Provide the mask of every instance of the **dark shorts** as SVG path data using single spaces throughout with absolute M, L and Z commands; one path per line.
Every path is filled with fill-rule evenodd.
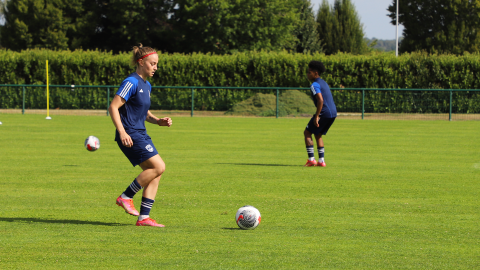
M 314 117 L 312 117 L 307 125 L 306 130 L 310 131 L 309 132 L 318 136 L 319 134 L 322 135 L 326 135 L 329 129 L 335 120 L 337 118 L 326 118 L 320 117 L 319 123 L 319 127 L 316 127 L 315 123 L 315 115 L 312 116 Z
M 129 160 L 134 167 L 145 161 L 158 154 L 158 153 L 150 137 L 148 135 L 144 136 L 132 138 L 133 142 L 133 146 L 129 148 L 124 146 L 120 140 L 116 141 L 118 145 L 124 154 Z

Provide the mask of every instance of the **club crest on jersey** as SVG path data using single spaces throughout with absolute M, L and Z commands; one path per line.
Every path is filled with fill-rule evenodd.
M 145 147 L 147 151 L 152 152 L 153 152 L 154 148 L 153 150 L 153 147 L 149 144 Z
M 143 89 L 142 89 L 138 92 L 143 93 Z

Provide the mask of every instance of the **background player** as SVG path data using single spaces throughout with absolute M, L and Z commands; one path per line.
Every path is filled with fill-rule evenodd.
M 308 155 L 307 163 L 304 166 L 308 167 L 313 166 L 318 166 L 325 167 L 326 165 L 324 158 L 324 145 L 322 135 L 325 135 L 333 123 L 337 115 L 337 111 L 329 86 L 320 76 L 326 70 L 322 62 L 316 61 L 311 61 L 308 65 L 307 77 L 312 83 L 310 87 L 314 103 L 317 109 L 316 112 L 310 120 L 304 132 L 305 142 Z M 315 161 L 314 152 L 314 145 L 312 139 L 312 134 L 314 134 L 317 146 L 317 149 L 319 156 L 318 162 Z
M 150 103 L 151 84 L 146 79 L 153 76 L 157 68 L 158 56 L 154 49 L 147 47 L 141 45 L 133 47 L 133 64 L 136 65 L 136 72 L 132 73 L 123 81 L 112 102 L 109 108 L 109 112 L 116 129 L 116 133 L 115 140 L 122 151 L 132 164 L 134 166 L 139 165 L 143 170 L 121 195 L 116 199 L 116 204 L 124 208 L 127 213 L 138 217 L 137 226 L 148 226 L 163 227 L 165 226 L 148 217 L 155 199 L 160 179 L 162 174 L 165 170 L 165 163 L 159 155 L 150 137 L 146 132 L 145 121 L 162 126 L 172 126 L 172 120 L 168 117 L 160 119 L 156 117 L 149 111 Z M 140 213 L 135 208 L 133 204 L 133 196 L 144 187 Z

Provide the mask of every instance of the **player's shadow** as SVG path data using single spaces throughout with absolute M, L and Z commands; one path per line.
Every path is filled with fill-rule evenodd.
M 91 225 L 106 226 L 128 226 L 132 224 L 129 224 L 113 223 L 105 222 L 93 221 L 75 220 L 57 219 L 59 220 L 36 218 L 24 218 L 18 217 L 10 218 L 0 217 L 0 223 L 1 221 L 10 222 L 20 222 L 27 223 L 32 222 L 36 223 L 69 224 Z
M 270 164 L 252 163 L 217 163 L 215 164 L 232 165 L 250 166 L 302 166 L 300 165 L 293 165 L 275 164 Z

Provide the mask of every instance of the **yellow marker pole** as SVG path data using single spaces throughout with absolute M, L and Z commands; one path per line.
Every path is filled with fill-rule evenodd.
M 49 83 L 48 66 L 48 60 L 46 60 L 46 82 L 47 98 L 47 115 L 46 119 L 49 120 L 52 118 L 49 115 Z

